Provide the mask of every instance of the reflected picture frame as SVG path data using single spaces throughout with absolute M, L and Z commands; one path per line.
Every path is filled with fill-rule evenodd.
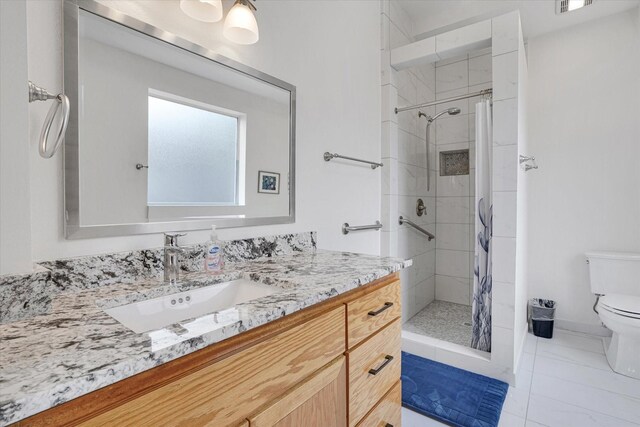
M 259 171 L 258 178 L 258 193 L 275 194 L 280 194 L 280 175 L 279 173 L 264 171 Z

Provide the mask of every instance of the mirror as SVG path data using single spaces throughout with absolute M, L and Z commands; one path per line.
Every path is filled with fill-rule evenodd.
M 73 106 L 65 146 L 65 198 L 67 238 L 77 238 L 152 233 L 164 231 L 205 229 L 214 224 L 221 228 L 294 222 L 295 87 L 93 1 L 65 0 L 65 89 Z

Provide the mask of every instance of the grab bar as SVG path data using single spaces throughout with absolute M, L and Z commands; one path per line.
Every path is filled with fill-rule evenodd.
M 433 239 L 435 239 L 435 235 L 434 235 L 423 228 L 419 226 L 410 220 L 403 218 L 403 216 L 399 216 L 399 224 L 402 225 L 406 223 L 408 225 L 414 228 L 420 232 L 426 235 L 429 242 Z
M 341 155 L 336 153 L 333 153 L 325 152 L 323 156 L 325 161 L 329 161 L 333 159 L 334 158 L 339 158 L 354 161 L 363 163 L 370 164 L 372 169 L 377 169 L 375 168 L 380 167 L 385 166 L 381 163 L 373 162 L 369 161 L 355 158 Z
M 351 226 L 347 223 L 344 223 L 342 227 L 342 233 L 346 235 L 347 234 L 351 231 L 373 230 L 378 230 L 382 228 L 384 226 L 379 222 L 381 221 L 376 221 L 376 223 L 371 225 L 355 226 Z
M 28 81 L 29 95 L 29 102 L 40 101 L 45 101 L 54 98 L 57 102 L 52 105 L 45 119 L 45 123 L 40 134 L 39 147 L 39 152 L 42 158 L 51 158 L 57 151 L 63 141 L 69 119 L 69 101 L 66 95 L 62 93 L 55 95 L 51 94 L 46 90 Z M 49 152 L 47 149 L 47 140 L 56 114 L 61 105 L 62 109 L 62 119 L 60 127 L 58 131 L 53 149 Z

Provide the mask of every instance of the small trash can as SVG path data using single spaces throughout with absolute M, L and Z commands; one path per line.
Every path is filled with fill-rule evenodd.
M 555 314 L 556 302 L 552 300 L 535 298 L 530 300 L 528 306 L 529 326 L 529 331 L 533 333 L 535 336 L 552 339 L 553 334 L 554 318 Z

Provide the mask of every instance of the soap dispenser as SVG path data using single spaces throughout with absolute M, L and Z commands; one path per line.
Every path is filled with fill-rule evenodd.
M 211 273 L 217 273 L 221 271 L 223 267 L 224 263 L 224 247 L 222 243 L 218 238 L 215 225 L 213 225 L 205 256 L 205 271 Z

